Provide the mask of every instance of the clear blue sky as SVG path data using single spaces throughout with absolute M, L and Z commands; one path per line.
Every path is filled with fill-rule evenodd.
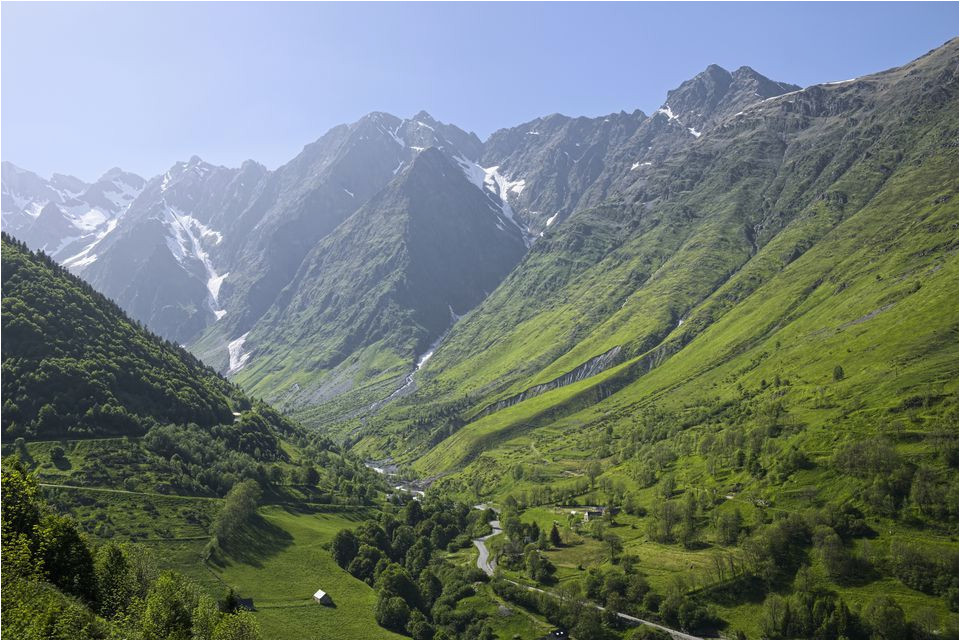
M 850 78 L 905 63 L 957 35 L 958 3 L 673 3 L 473 3 L 457 4 L 341 3 L 44 3 L 4 1 L 0 10 L 0 157 L 42 174 L 71 173 L 89 181 L 115 164 L 149 177 L 194 154 L 231 167 L 251 157 L 274 169 L 332 126 L 377 109 L 408 117 L 421 109 L 482 136 L 545 114 L 594 115 L 639 108 L 649 113 L 662 104 L 666 92 L 713 62 L 732 70 L 746 64 L 773 78 L 803 85 Z

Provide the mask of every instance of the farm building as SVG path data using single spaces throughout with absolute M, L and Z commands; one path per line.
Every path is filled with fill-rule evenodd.
M 320 604 L 327 605 L 331 605 L 332 601 L 331 597 L 325 592 L 321 588 L 314 593 L 313 597 L 314 601 Z
M 601 506 L 595 507 L 588 507 L 584 514 L 584 521 L 588 521 L 601 518 L 608 513 L 612 516 L 619 514 L 621 508 L 614 506 L 607 507 Z

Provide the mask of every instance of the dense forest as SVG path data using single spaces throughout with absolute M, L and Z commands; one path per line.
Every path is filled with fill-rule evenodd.
M 233 412 L 251 408 L 249 402 L 239 389 L 205 366 L 188 351 L 147 331 L 143 326 L 123 313 L 116 305 L 42 253 L 34 253 L 5 233 L 2 237 L 2 353 L 3 385 L 2 431 L 5 439 L 23 436 L 31 439 L 142 434 L 157 423 L 194 423 L 203 427 L 233 422 Z

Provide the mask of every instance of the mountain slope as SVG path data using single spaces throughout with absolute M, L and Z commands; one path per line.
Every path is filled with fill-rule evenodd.
M 226 355 L 229 340 L 250 329 L 294 276 L 307 252 L 385 185 L 423 148 L 435 146 L 472 161 L 479 156 L 480 141 L 473 135 L 436 121 L 423 111 L 410 120 L 373 112 L 356 123 L 336 127 L 274 172 L 250 160 L 237 169 L 214 166 L 195 157 L 142 184 L 128 209 L 109 220 L 109 234 L 99 230 L 84 243 L 55 256 L 155 331 L 177 342 L 195 344 L 201 357 L 214 361 Z M 5 181 L 23 192 L 40 194 L 29 202 L 42 202 L 42 197 L 64 200 L 73 196 L 28 172 L 5 169 Z M 28 205 L 29 211 L 11 212 L 35 228 L 59 225 L 58 237 L 65 235 L 63 216 L 53 209 L 41 212 L 37 205 Z M 22 196 L 4 196 L 4 212 L 26 202 Z M 34 235 L 28 239 L 28 246 L 41 247 Z M 101 184 L 112 172 L 87 191 L 103 190 Z
M 612 114 L 596 118 L 571 118 L 556 114 L 496 132 L 485 142 L 480 164 L 491 166 L 522 188 L 511 194 L 510 201 L 522 219 L 536 234 L 565 219 L 575 211 L 600 204 L 644 177 L 652 167 L 691 143 L 721 120 L 759 101 L 799 89 L 794 85 L 770 80 L 746 66 L 730 73 L 715 64 L 668 93 L 665 105 L 649 117 L 641 112 Z
M 189 161 L 178 163 L 163 175 L 150 180 L 111 233 L 84 254 L 65 262 L 66 266 L 116 301 L 130 314 L 161 335 L 184 343 L 224 315 L 225 310 L 220 301 L 220 289 L 229 272 L 231 252 L 247 231 L 238 215 L 262 192 L 262 183 L 268 172 L 260 165 L 248 161 L 239 169 L 218 168 L 195 157 Z
M 418 409 L 396 410 L 393 418 L 383 418 L 383 429 L 402 432 L 405 416 L 422 415 L 425 402 L 439 408 L 468 401 L 469 409 L 458 414 L 465 423 L 494 411 L 485 421 L 497 422 L 496 411 L 517 402 L 541 409 L 541 403 L 526 399 L 598 371 L 588 365 L 600 355 L 608 355 L 604 367 L 627 360 L 622 377 L 612 389 L 603 376 L 585 387 L 603 395 L 611 393 L 669 357 L 825 238 L 830 232 L 870 203 L 894 173 L 948 146 L 957 125 L 951 111 L 956 94 L 955 49 L 949 45 L 905 67 L 833 86 L 818 86 L 763 102 L 730 117 L 623 194 L 619 202 L 574 214 L 569 221 L 550 231 L 496 292 L 454 330 L 421 374 Z M 433 425 L 434 435 L 420 434 L 421 444 L 436 443 L 445 425 Z
M 335 386 L 341 393 L 349 390 L 355 381 L 380 377 L 392 370 L 392 379 L 429 356 L 430 344 L 450 327 L 457 317 L 477 305 L 519 261 L 525 251 L 522 230 L 505 217 L 495 196 L 470 182 L 461 165 L 434 147 L 421 152 L 393 181 L 312 250 L 289 286 L 280 295 L 276 303 L 244 340 L 242 348 L 252 359 L 235 378 L 258 393 L 279 392 L 288 401 L 315 405 Z
M 601 178 L 618 166 L 628 173 L 637 167 L 636 158 L 662 158 L 693 143 L 697 138 L 686 129 L 670 123 L 666 118 L 645 116 L 640 112 L 593 119 L 552 116 L 508 131 L 498 132 L 484 145 L 478 162 L 440 143 L 436 147 L 455 160 L 471 180 L 499 209 L 500 223 L 520 226 L 528 246 L 537 238 L 537 231 L 554 224 L 588 195 L 602 201 L 612 180 L 601 183 Z M 276 401 L 316 404 L 336 399 L 329 409 L 319 408 L 299 415 L 310 424 L 327 423 L 342 416 L 361 415 L 380 407 L 385 387 L 377 386 L 355 399 L 342 394 L 353 387 L 338 374 L 321 384 L 322 393 L 305 394 L 304 387 L 315 387 L 325 368 L 313 364 L 298 371 L 293 361 L 275 357 L 265 368 L 246 369 L 237 379 Z M 351 360 L 349 377 L 358 383 L 376 378 L 390 369 L 382 361 L 372 368 L 362 365 L 387 355 L 378 348 L 369 351 L 370 341 L 363 343 L 365 355 Z M 712 114 L 762 98 L 753 90 L 749 98 L 743 97 L 742 81 L 731 81 L 724 94 L 729 99 L 722 105 L 703 104 L 701 111 Z M 291 328 L 300 331 L 298 323 L 289 317 L 272 316 L 260 334 L 268 339 Z M 322 336 L 324 332 L 343 333 L 345 328 L 362 333 L 353 323 L 331 317 L 326 330 L 317 330 L 312 336 Z M 439 338 L 450 317 L 443 313 L 444 318 L 428 327 L 428 338 L 418 349 Z M 254 360 L 263 354 L 245 343 L 234 343 Z M 538 283 L 555 283 L 559 275 L 549 268 Z M 310 353 L 311 346 L 303 339 L 293 352 L 302 355 Z M 300 306 L 321 302 L 329 300 L 311 293 Z M 762 79 L 770 86 L 783 92 L 793 87 Z M 402 393 L 410 393 L 415 385 L 410 375 Z M 445 265 L 457 268 L 457 255 L 450 255 Z M 322 269 L 337 274 L 336 267 L 328 261 Z M 537 254 L 547 239 L 541 238 L 532 251 Z M 290 285 L 310 292 L 303 280 Z M 452 305 L 457 314 L 463 314 L 473 306 L 463 308 Z M 535 215 L 549 209 L 555 213 L 548 217 Z M 494 288 L 488 284 L 481 288 L 485 295 Z M 748 87 L 756 90 L 757 74 Z M 500 318 L 499 323 L 510 323 L 516 319 Z M 216 364 L 226 364 L 222 354 Z M 571 247 L 571 253 L 578 254 L 579 247 Z M 317 269 L 309 278 L 320 277 Z
M 956 628 L 958 320 L 957 40 L 906 66 L 844 83 L 810 88 L 765 102 L 723 121 L 620 202 L 578 212 L 549 232 L 499 289 L 455 329 L 420 374 L 420 390 L 357 427 L 355 450 L 376 458 L 388 454 L 411 475 L 433 481 L 430 490 L 503 507 L 504 523 L 569 523 L 570 537 L 542 556 L 564 572 L 563 580 L 610 604 L 637 603 L 636 616 L 653 616 L 692 633 L 753 638 L 836 638 L 841 624 L 855 637 L 953 638 Z M 673 596 L 625 600 L 598 584 L 623 580 L 627 558 L 642 572 L 652 591 Z M 550 300 L 530 311 L 506 305 L 549 273 L 551 263 L 563 277 L 526 301 Z M 563 323 L 584 332 L 556 355 L 541 338 Z M 630 287 L 628 277 L 645 255 L 654 269 Z M 579 522 L 586 506 L 613 506 L 621 510 Z M 616 354 L 592 367 L 570 369 L 587 355 L 610 354 Z M 523 570 L 500 564 L 505 577 L 523 582 Z M 590 253 L 575 263 L 576 243 Z
M 213 325 L 196 343 L 198 354 L 212 362 L 221 359 L 227 343 L 251 328 L 274 303 L 279 294 L 295 276 L 307 254 L 324 238 L 387 184 L 421 149 L 431 146 L 450 146 L 450 152 L 473 155 L 478 141 L 456 128 L 438 123 L 423 112 L 409 121 L 388 114 L 372 113 L 352 125 L 336 127 L 316 142 L 306 147 L 300 155 L 268 176 L 262 191 L 264 195 L 240 215 L 249 227 L 231 263 L 230 272 L 223 285 L 223 304 L 228 313 L 223 322 Z M 448 137 L 464 145 L 461 150 Z

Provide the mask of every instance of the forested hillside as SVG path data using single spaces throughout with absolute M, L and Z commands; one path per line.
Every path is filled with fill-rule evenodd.
M 3 588 L 2 628 L 5 638 L 187 638 L 254 639 L 262 633 L 251 613 L 237 610 L 236 604 L 226 600 L 219 603 L 196 583 L 179 574 L 161 570 L 152 556 L 141 546 L 112 542 L 96 547 L 91 545 L 71 518 L 54 513 L 45 502 L 35 480 L 18 465 L 4 467 L 2 480 L 3 498 L 2 544 Z
M 233 412 L 250 409 L 250 402 L 238 388 L 225 380 L 182 348 L 155 336 L 124 314 L 117 306 L 43 254 L 36 254 L 5 234 L 2 240 L 3 304 L 3 406 L 2 419 L 4 440 L 16 437 L 43 438 L 119 435 L 140 435 L 156 423 L 194 423 L 203 426 L 234 422 Z

